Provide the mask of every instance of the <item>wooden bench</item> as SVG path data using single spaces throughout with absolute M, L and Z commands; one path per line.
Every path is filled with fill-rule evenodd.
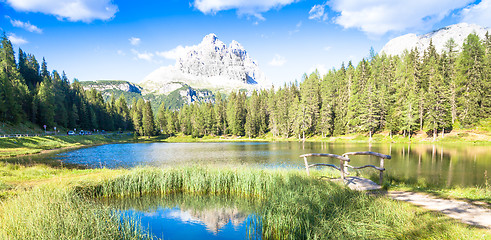
M 331 167 L 338 170 L 341 174 L 341 179 L 345 180 L 345 175 L 348 174 L 347 168 L 360 169 L 370 167 L 375 169 L 379 171 L 379 184 L 382 185 L 383 181 L 383 172 L 385 171 L 384 164 L 384 159 L 391 159 L 391 155 L 386 155 L 379 153 L 367 151 L 363 152 L 352 152 L 344 153 L 342 156 L 334 154 L 312 153 L 301 155 L 300 157 L 304 158 L 305 167 L 308 175 L 310 175 L 309 168 L 317 166 L 326 166 Z M 375 156 L 380 158 L 380 165 L 379 167 L 372 165 L 367 165 L 356 167 L 349 165 L 350 160 L 349 155 L 368 155 Z M 306 157 L 326 157 L 335 158 L 341 161 L 339 167 L 333 164 L 319 163 L 313 164 L 309 164 Z

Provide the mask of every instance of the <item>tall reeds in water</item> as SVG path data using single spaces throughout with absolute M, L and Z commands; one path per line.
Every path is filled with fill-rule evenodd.
M 2 202 L 0 222 L 0 239 L 35 239 L 39 240 L 46 239 L 151 239 L 149 235 L 143 231 L 138 221 L 129 218 L 123 219 L 118 212 L 99 204 L 93 204 L 81 198 L 76 194 L 65 189 L 56 189 L 44 187 L 27 192 L 16 197 Z

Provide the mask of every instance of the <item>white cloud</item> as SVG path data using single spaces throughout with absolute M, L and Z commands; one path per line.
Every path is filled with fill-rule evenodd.
M 331 46 L 327 46 L 323 48 L 323 50 L 327 51 L 331 50 L 332 47 Z
M 131 45 L 136 46 L 137 46 L 141 43 L 141 39 L 136 37 L 131 37 L 129 40 Z
M 308 74 L 312 73 L 317 70 L 319 73 L 321 77 L 328 73 L 327 67 L 323 64 L 317 64 L 315 65 L 310 68 L 309 67 Z
M 278 54 L 276 54 L 274 58 L 269 62 L 269 65 L 279 67 L 279 66 L 283 66 L 286 62 L 286 59 L 280 55 Z
M 131 52 L 136 55 L 136 59 L 147 60 L 145 61 L 152 62 L 153 60 L 154 55 L 153 53 L 149 53 L 147 52 L 141 53 L 134 49 L 131 49 Z
M 462 22 L 471 23 L 477 24 L 486 27 L 491 27 L 491 0 L 482 0 L 479 4 L 471 5 L 465 8 L 461 11 Z
M 28 43 L 28 41 L 21 37 L 16 36 L 16 35 L 12 33 L 8 35 L 8 39 L 10 40 L 13 45 L 22 45 Z
M 380 36 L 391 31 L 402 31 L 410 29 L 423 29 L 430 28 L 436 23 L 440 21 L 452 11 L 464 7 L 473 0 L 418 0 L 404 1 L 382 0 L 367 1 L 363 0 L 332 0 L 327 3 L 333 11 L 339 12 L 339 16 L 334 19 L 334 22 L 346 28 L 357 28 L 369 35 L 376 36 Z
M 22 28 L 26 30 L 26 31 L 40 33 L 40 34 L 42 33 L 42 29 L 38 28 L 37 26 L 33 25 L 28 21 L 29 22 L 21 22 L 23 21 L 13 19 L 8 16 L 5 17 L 11 21 L 9 22 L 13 25 L 11 26 Z
M 328 15 L 329 14 L 325 13 L 325 4 L 322 4 L 318 5 L 314 5 L 309 12 L 309 19 L 314 20 L 322 21 L 326 21 L 328 19 Z
M 30 12 L 37 12 L 56 16 L 60 20 L 91 22 L 95 20 L 108 20 L 113 18 L 118 9 L 118 7 L 109 0 L 5 0 L 7 4 L 8 4 L 17 11 Z
M 261 13 L 266 12 L 274 8 L 278 9 L 295 2 L 299 0 L 194 0 L 193 5 L 194 7 L 205 14 L 214 14 L 220 11 L 236 9 L 238 15 L 246 15 L 253 16 L 260 20 L 265 20 Z
M 157 56 L 163 57 L 167 59 L 175 60 L 180 58 L 181 57 L 186 56 L 184 55 L 196 46 L 182 46 L 180 45 L 175 48 L 167 51 L 157 52 L 156 53 Z
M 289 31 L 289 35 L 291 35 L 295 33 L 299 32 L 302 25 L 302 21 L 301 21 L 297 23 L 295 29 L 291 31 Z
M 121 50 L 117 50 L 117 54 L 121 56 L 125 56 L 127 54 L 125 52 Z

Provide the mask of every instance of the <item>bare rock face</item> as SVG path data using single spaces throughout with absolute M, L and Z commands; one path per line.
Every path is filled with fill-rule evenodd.
M 410 51 L 415 48 L 422 54 L 428 47 L 431 40 L 438 53 L 442 53 L 445 49 L 445 45 L 449 39 L 453 39 L 457 46 L 456 50 L 460 51 L 465 40 L 469 34 L 474 33 L 478 35 L 481 39 L 485 37 L 486 32 L 491 30 L 489 28 L 485 28 L 475 24 L 460 23 L 460 24 L 451 25 L 429 33 L 419 36 L 413 33 L 408 34 L 392 39 L 380 51 L 388 55 L 401 55 L 406 50 Z
M 219 40 L 215 34 L 209 34 L 205 36 L 200 44 L 190 47 L 189 51 L 183 56 L 177 59 L 175 65 L 162 67 L 152 72 L 143 80 L 142 85 L 145 93 L 166 94 L 187 85 L 195 89 L 203 89 L 218 90 L 227 92 L 240 89 L 245 89 L 250 90 L 263 88 L 269 86 L 265 76 L 256 63 L 248 54 L 241 44 L 233 40 L 229 46 Z

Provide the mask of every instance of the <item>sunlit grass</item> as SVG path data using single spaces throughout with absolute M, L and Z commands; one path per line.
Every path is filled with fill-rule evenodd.
M 487 203 L 489 208 L 491 206 L 491 185 L 485 183 L 479 186 L 464 187 L 458 186 L 453 186 L 449 187 L 443 186 L 438 186 L 430 184 L 423 178 L 415 179 L 402 178 L 389 175 L 384 179 L 384 185 L 390 190 L 410 191 L 417 192 L 422 192 L 429 193 L 436 196 L 444 198 L 455 199 L 459 199 L 469 201 L 477 201 Z M 372 176 L 373 179 L 376 176 Z
M 41 187 L 1 203 L 0 230 L 0 235 L 5 239 L 122 239 L 152 239 L 142 229 L 138 221 L 127 218 L 121 218 L 120 214 L 107 207 L 98 204 L 94 204 L 81 198 L 65 189 Z
M 247 198 L 260 203 L 258 214 L 261 218 L 263 239 L 351 239 L 355 238 L 368 239 L 426 238 L 441 239 L 473 239 L 482 237 L 484 233 L 466 226 L 437 213 L 431 213 L 414 207 L 408 204 L 394 201 L 384 197 L 374 198 L 363 193 L 350 190 L 334 183 L 307 176 L 297 170 L 230 169 L 189 167 L 185 168 L 156 169 L 150 168 L 137 169 L 103 183 L 77 188 L 77 192 L 89 197 L 103 197 L 107 198 L 144 196 L 150 194 L 183 194 L 199 196 L 220 195 Z
M 384 197 L 374 197 L 348 189 L 343 186 L 322 179 L 336 175 L 330 170 L 312 170 L 312 177 L 307 177 L 304 171 L 294 170 L 242 168 L 181 167 L 160 169 L 156 168 L 138 168 L 130 170 L 117 170 L 101 169 L 83 170 L 51 169 L 45 166 L 25 167 L 13 165 L 6 165 L 0 168 L 4 170 L 11 168 L 10 173 L 1 178 L 4 183 L 22 179 L 28 183 L 36 182 L 30 190 L 24 190 L 2 201 L 0 212 L 0 233 L 9 234 L 7 239 L 132 239 L 132 237 L 145 237 L 137 221 L 124 217 L 125 221 L 114 221 L 121 216 L 98 204 L 96 199 L 108 199 L 144 198 L 148 196 L 171 196 L 184 195 L 196 199 L 218 196 L 228 199 L 240 199 L 252 204 L 250 208 L 261 220 L 260 231 L 264 239 L 475 239 L 490 238 L 487 232 L 457 222 L 437 213 L 426 211 L 403 202 L 394 201 Z M 114 230 L 126 231 L 128 238 L 121 238 Z

